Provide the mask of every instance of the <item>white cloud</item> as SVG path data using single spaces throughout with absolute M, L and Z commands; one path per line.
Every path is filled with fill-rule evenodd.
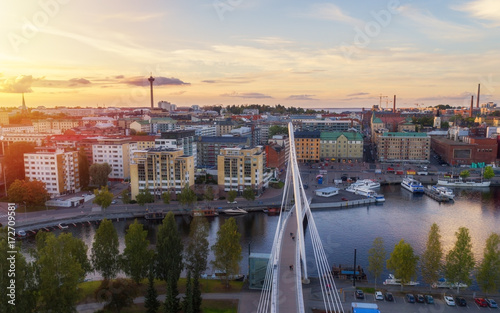
M 496 0 L 475 0 L 456 7 L 455 10 L 463 11 L 468 13 L 474 17 L 479 19 L 491 21 L 490 26 L 496 27 L 500 26 L 500 1 Z
M 430 38 L 441 40 L 462 41 L 469 40 L 474 38 L 477 39 L 479 35 L 473 28 L 440 19 L 428 11 L 421 10 L 411 5 L 400 6 L 401 15 L 409 19 L 418 26 L 418 29 L 424 33 Z
M 355 26 L 359 26 L 365 24 L 360 20 L 352 17 L 344 12 L 336 5 L 332 3 L 318 3 L 313 5 L 309 12 L 305 14 L 305 16 L 320 19 L 336 21 L 346 23 Z

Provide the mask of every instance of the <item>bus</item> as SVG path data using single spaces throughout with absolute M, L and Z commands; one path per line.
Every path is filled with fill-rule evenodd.
M 374 303 L 362 303 L 352 302 L 351 305 L 351 313 L 380 313 L 379 308 L 378 310 L 378 305 Z

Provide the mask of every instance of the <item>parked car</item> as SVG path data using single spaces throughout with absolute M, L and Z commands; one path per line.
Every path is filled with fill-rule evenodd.
M 425 298 L 425 302 L 429 304 L 434 304 L 434 300 L 432 296 L 430 295 L 425 295 L 424 298 Z
M 114 200 L 110 203 L 112 204 L 116 204 L 118 202 Z
M 416 302 L 420 303 L 424 303 L 425 301 L 424 296 L 421 294 L 417 294 L 416 297 Z
M 358 299 L 364 299 L 364 294 L 362 290 L 357 289 L 355 292 L 357 300 Z
M 479 306 L 482 307 L 487 307 L 488 305 L 488 304 L 484 298 L 474 298 L 475 303 Z
M 444 299 L 447 305 L 451 306 L 455 306 L 455 303 L 453 297 L 449 296 L 444 296 Z
M 384 297 L 381 291 L 376 291 L 375 294 L 375 299 L 378 300 L 384 300 Z
M 390 302 L 394 301 L 394 297 L 393 297 L 392 293 L 386 293 L 385 295 L 385 299 L 386 301 L 390 301 Z
M 415 303 L 415 298 L 413 294 L 406 294 L 406 299 L 408 303 Z
M 467 306 L 467 304 L 465 298 L 457 296 L 455 299 L 455 301 L 458 306 L 462 306 L 463 307 Z
M 490 308 L 498 308 L 498 306 L 496 302 L 492 299 L 490 298 L 489 298 L 485 299 L 485 300 Z

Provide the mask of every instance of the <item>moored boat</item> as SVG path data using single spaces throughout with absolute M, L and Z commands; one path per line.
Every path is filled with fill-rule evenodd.
M 401 281 L 400 279 L 396 279 L 393 274 L 389 274 L 388 278 L 382 283 L 385 285 L 401 285 Z M 414 286 L 420 284 L 417 282 L 411 281 L 404 284 L 405 285 Z
M 212 217 L 217 216 L 220 214 L 213 208 L 207 208 L 205 209 L 198 209 L 191 211 L 191 216 L 194 217 L 200 216 L 205 217 Z
M 413 176 L 409 175 L 403 179 L 401 183 L 401 186 L 406 189 L 413 193 L 422 193 L 424 192 L 424 188 L 422 184 L 418 181 L 414 179 L 413 180 Z
M 437 193 L 446 197 L 451 200 L 453 200 L 455 196 L 453 190 L 450 189 L 446 187 L 437 185 L 433 185 L 432 187 L 431 185 L 431 190 L 435 191 Z
M 466 181 L 461 178 L 457 178 L 459 179 L 447 179 L 449 180 L 443 179 L 438 179 L 437 184 L 437 185 L 453 187 L 489 187 L 491 182 L 489 181 L 474 181 L 470 180 Z
M 233 209 L 227 209 L 223 211 L 225 214 L 230 215 L 236 215 L 247 214 L 248 212 L 240 208 L 235 208 Z
M 359 187 L 355 189 L 355 194 L 362 195 L 368 197 L 373 198 L 378 202 L 384 202 L 385 200 L 385 199 L 384 195 L 380 194 L 378 194 L 374 191 L 366 188 Z

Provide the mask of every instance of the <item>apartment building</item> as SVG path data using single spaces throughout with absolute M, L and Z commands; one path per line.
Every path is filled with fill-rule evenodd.
M 316 162 L 320 160 L 320 139 L 321 131 L 298 131 L 294 133 L 295 141 L 297 162 L 307 162 L 311 161 Z
M 358 131 L 362 130 L 361 129 L 361 125 L 356 121 L 352 120 L 337 120 L 327 119 L 321 120 L 311 119 L 302 120 L 301 127 L 301 131 L 319 131 L 321 132 L 326 131 L 330 131 L 345 132 L 352 128 Z
M 111 166 L 112 170 L 111 174 L 109 176 L 109 180 L 116 181 L 122 181 L 130 177 L 130 155 L 129 142 L 130 138 L 124 137 L 126 138 L 98 138 L 96 142 L 92 144 L 92 163 L 107 163 Z
M 137 120 L 139 121 L 134 121 L 131 123 L 130 124 L 130 129 L 136 131 L 136 133 L 142 132 L 143 133 L 150 133 L 151 131 L 151 124 L 149 120 Z
M 155 147 L 159 147 L 172 148 L 182 149 L 185 155 L 192 156 L 194 157 L 195 164 L 197 164 L 197 149 L 194 130 L 175 130 L 177 131 L 162 132 L 160 138 L 155 140 Z
M 221 149 L 228 148 L 233 148 L 241 146 L 250 146 L 250 138 L 246 137 L 220 136 L 209 136 L 207 137 L 200 137 L 200 139 L 197 143 L 197 152 L 198 156 L 197 163 L 197 167 L 204 168 L 212 168 L 217 166 L 217 157 L 220 153 Z
M 0 111 L 0 125 L 8 125 L 9 123 L 9 115 L 8 117 L 9 112 L 5 111 Z
M 153 148 L 146 150 L 136 150 L 130 164 L 131 182 L 131 198 L 134 199 L 141 190 L 148 189 L 150 192 L 158 197 L 164 192 L 171 193 L 180 193 L 186 184 L 191 187 L 194 186 L 195 167 L 194 162 L 194 157 L 185 155 L 181 149 L 165 148 Z
M 171 118 L 165 117 L 161 118 L 151 118 L 150 122 L 151 126 L 151 133 L 159 133 L 171 131 L 175 130 L 177 121 Z
M 41 119 L 33 121 L 32 122 L 35 132 L 40 133 L 63 133 L 67 130 L 77 127 L 82 126 L 83 122 L 79 119 L 55 119 L 49 118 L 47 119 Z
M 233 121 L 229 119 L 230 120 L 217 121 L 215 122 L 216 130 L 216 136 L 221 136 L 227 134 L 229 134 L 234 127 L 234 125 Z
M 265 166 L 265 153 L 262 146 L 258 146 L 254 148 L 243 148 L 239 147 L 235 148 L 227 148 L 221 149 L 217 164 L 218 164 L 218 180 L 219 190 L 227 192 L 231 190 L 235 190 L 241 193 L 245 188 L 249 187 L 257 192 L 261 192 L 263 187 L 267 187 L 271 175 L 264 172 Z
M 430 151 L 431 139 L 429 135 L 425 133 L 415 133 L 393 132 L 386 132 L 379 136 L 378 137 L 378 142 L 377 149 L 379 161 L 384 162 L 406 162 L 427 162 L 430 158 Z
M 75 193 L 80 191 L 80 183 L 78 157 L 78 151 L 72 151 L 66 152 L 62 149 L 52 148 L 45 148 L 34 153 L 28 153 L 24 154 L 24 166 L 26 179 L 31 180 L 37 180 L 45 183 L 46 188 L 51 197 L 54 197 L 66 194 Z
M 320 158 L 338 162 L 362 162 L 363 158 L 363 138 L 361 134 L 356 132 L 322 132 L 320 136 Z

